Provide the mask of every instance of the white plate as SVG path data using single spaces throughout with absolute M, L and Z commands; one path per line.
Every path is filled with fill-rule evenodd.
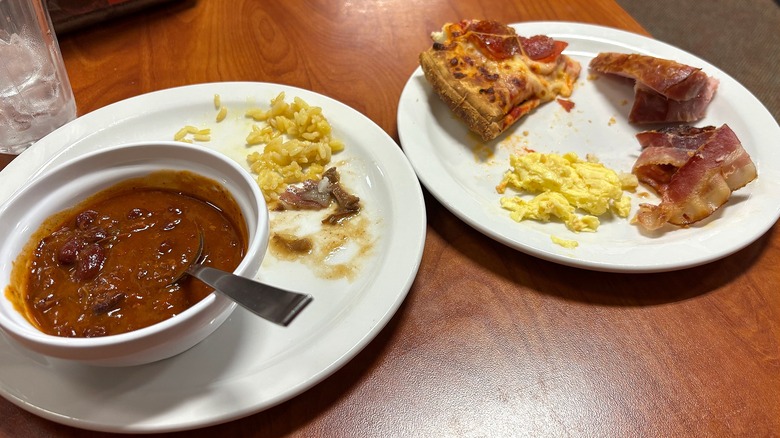
M 480 141 L 459 122 L 434 93 L 418 67 L 402 91 L 398 112 L 398 128 L 402 146 L 424 186 L 453 213 L 477 230 L 511 247 L 537 257 L 566 265 L 602 271 L 629 272 L 653 272 L 675 270 L 706 263 L 731 254 L 756 240 L 776 222 L 780 212 L 780 129 L 768 111 L 751 93 L 727 74 L 703 60 L 662 42 L 620 30 L 584 24 L 559 22 L 531 22 L 512 25 L 522 35 L 544 34 L 570 43 L 565 52 L 581 63 L 583 70 L 571 99 L 577 105 L 569 114 L 556 102 L 545 103 L 487 146 L 496 148 L 494 156 L 488 160 L 478 159 Z M 608 219 L 593 233 L 572 233 L 560 223 L 514 222 L 499 204 L 500 196 L 495 189 L 506 169 L 510 150 L 526 147 L 541 152 L 575 152 L 582 157 L 594 153 L 606 166 L 629 173 L 640 149 L 634 134 L 642 129 L 627 124 L 627 115 L 633 101 L 633 89 L 630 82 L 620 78 L 602 76 L 595 79 L 588 69 L 588 62 L 600 52 L 606 51 L 643 53 L 701 67 L 708 74 L 720 80 L 720 85 L 706 117 L 696 126 L 729 124 L 758 167 L 759 178 L 734 194 L 727 204 L 708 219 L 690 228 L 644 234 L 626 219 Z M 578 241 L 579 247 L 567 249 L 552 242 L 551 236 Z M 639 202 L 658 202 L 654 195 L 648 198 L 633 197 L 631 218 Z
M 302 89 L 266 83 L 212 83 L 165 90 L 128 99 L 83 116 L 36 143 L 1 172 L 0 203 L 34 174 L 68 158 L 109 145 L 142 140 L 169 140 L 185 124 L 212 128 L 212 140 L 203 146 L 215 147 L 245 162 L 244 140 L 251 124 L 240 109 L 252 105 L 268 107 L 269 100 L 285 90 L 287 102 L 297 95 L 312 106 L 320 106 L 334 129 L 334 135 L 346 143 L 345 151 L 333 156 L 346 185 L 362 198 L 362 214 L 373 222 L 369 231 L 376 239 L 373 252 L 364 261 L 359 275 L 352 280 L 323 280 L 301 264 L 280 261 L 267 254 L 257 278 L 275 285 L 313 293 L 315 299 L 288 328 L 277 327 L 239 308 L 215 333 L 192 349 L 176 357 L 149 365 L 129 368 L 94 368 L 50 359 L 25 351 L 0 333 L 0 393 L 15 404 L 45 418 L 81 428 L 118 432 L 153 432 L 182 430 L 219 423 L 255 413 L 291 398 L 326 378 L 356 355 L 389 321 L 407 294 L 418 269 L 425 240 L 425 209 L 420 184 L 400 148 L 382 129 L 360 113 L 330 98 Z M 227 120 L 216 125 L 213 95 L 218 93 L 230 112 Z

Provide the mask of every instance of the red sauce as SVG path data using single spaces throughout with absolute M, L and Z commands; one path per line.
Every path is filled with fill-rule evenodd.
M 9 295 L 29 320 L 44 333 L 66 337 L 92 337 L 124 333 L 160 322 L 184 311 L 211 293 L 212 289 L 197 280 L 181 274 L 197 255 L 201 234 L 203 238 L 202 257 L 208 265 L 232 272 L 246 253 L 247 230 L 240 209 L 230 194 L 215 181 L 189 172 L 161 171 L 142 178 L 125 181 L 93 196 L 72 208 L 48 218 L 35 234 L 15 263 Z

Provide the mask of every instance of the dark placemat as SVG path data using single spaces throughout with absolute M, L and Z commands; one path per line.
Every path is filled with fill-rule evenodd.
M 168 3 L 185 3 L 192 0 L 61 0 L 47 0 L 47 5 L 55 31 L 59 35 L 94 24 L 104 22 L 133 13 Z
M 776 72 L 780 57 L 780 0 L 711 0 L 707 1 L 677 0 L 616 0 L 619 4 L 656 38 L 680 48 L 708 61 L 733 77 L 752 92 L 769 110 L 776 120 L 780 120 L 780 76 Z

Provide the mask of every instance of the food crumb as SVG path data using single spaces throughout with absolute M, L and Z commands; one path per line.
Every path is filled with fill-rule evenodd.
M 608 125 L 611 126 L 617 123 L 617 122 L 614 116 L 612 118 L 611 116 L 608 122 Z
M 572 249 L 573 249 L 579 246 L 578 242 L 573 240 L 560 238 L 556 236 L 555 236 L 550 235 L 552 242 L 565 248 Z
M 481 142 L 475 145 L 472 149 L 472 153 L 476 162 L 484 162 L 488 160 L 493 157 L 494 153 L 492 148 Z
M 566 112 L 571 112 L 571 110 L 575 107 L 575 103 L 572 101 L 567 99 L 557 98 L 556 101 L 563 107 Z

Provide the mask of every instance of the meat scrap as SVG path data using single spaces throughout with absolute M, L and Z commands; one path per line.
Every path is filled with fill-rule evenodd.
M 710 127 L 700 128 L 682 127 L 639 133 L 637 137 L 644 148 L 633 168 L 633 172 L 641 182 L 648 184 L 662 197 L 659 205 L 641 204 L 633 221 L 650 230 L 655 230 L 668 223 L 680 226 L 687 226 L 707 217 L 728 201 L 732 192 L 748 184 L 758 177 L 756 167 L 734 132 L 725 124 L 719 128 Z
M 622 76 L 635 80 L 635 98 L 628 120 L 633 123 L 693 122 L 703 118 L 719 84 L 717 79 L 707 76 L 701 69 L 669 60 L 645 55 L 605 52 L 597 55 L 590 63 L 590 67 L 597 72 Z
M 320 180 L 308 179 L 299 186 L 289 186 L 285 192 L 281 194 L 279 198 L 283 206 L 288 209 L 308 209 L 319 210 L 329 207 L 333 199 L 337 205 L 335 212 L 324 219 L 322 223 L 335 224 L 343 219 L 359 212 L 360 208 L 360 198 L 346 191 L 340 183 L 340 175 L 334 166 L 324 172 Z
M 124 300 L 126 299 L 126 294 L 122 292 L 116 292 L 112 293 L 105 293 L 95 296 L 95 304 L 93 304 L 92 309 L 94 314 L 105 314 L 114 309 Z

